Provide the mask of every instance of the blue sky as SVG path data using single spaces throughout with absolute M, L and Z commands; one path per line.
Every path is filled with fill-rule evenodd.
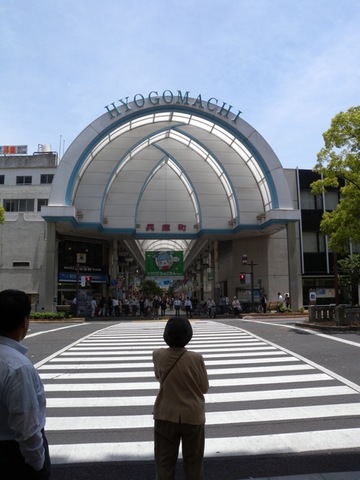
M 105 106 L 124 97 L 153 90 L 189 91 L 191 96 L 215 97 L 232 105 L 234 111 L 241 110 L 243 119 L 252 125 L 270 144 L 285 168 L 314 168 L 317 153 L 323 146 L 323 134 L 336 114 L 360 103 L 360 0 L 34 0 L 0 0 L 0 145 L 28 145 L 29 152 L 38 151 L 38 144 L 50 144 L 55 151 L 64 150 L 86 126 L 105 112 Z

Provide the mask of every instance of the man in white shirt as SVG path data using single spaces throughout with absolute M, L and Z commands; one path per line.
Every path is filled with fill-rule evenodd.
M 20 343 L 25 337 L 28 331 L 31 306 L 29 299 L 24 292 L 16 290 L 5 290 L 0 293 L 0 418 L 0 464 L 2 472 L 7 472 L 7 478 L 17 480 L 48 480 L 50 476 L 50 461 L 47 441 L 44 433 L 46 400 L 43 384 L 31 361 L 26 356 L 27 348 Z
M 191 318 L 192 316 L 192 303 L 189 297 L 188 296 L 184 303 L 185 309 L 186 314 L 187 318 Z

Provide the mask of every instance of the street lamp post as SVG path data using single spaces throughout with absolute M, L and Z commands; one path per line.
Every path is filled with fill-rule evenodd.
M 79 278 L 80 268 L 80 264 L 85 264 L 86 262 L 86 254 L 84 253 L 77 253 L 76 258 L 76 307 L 75 312 L 76 310 L 76 316 L 78 316 L 79 312 Z
M 247 255 L 245 254 L 243 255 L 242 256 L 242 264 L 245 265 L 250 265 L 251 271 L 251 307 L 253 310 L 254 306 L 254 266 L 256 266 L 259 264 L 255 264 L 252 259 L 250 263 L 248 263 Z
M 77 260 L 76 269 L 76 292 L 75 297 L 76 301 L 75 310 L 75 316 L 78 317 L 79 307 L 79 267 L 80 265 L 78 261 Z

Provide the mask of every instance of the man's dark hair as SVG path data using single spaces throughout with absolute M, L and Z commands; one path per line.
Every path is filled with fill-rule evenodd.
M 7 333 L 16 330 L 23 322 L 25 317 L 30 316 L 31 308 L 31 304 L 29 299 L 25 292 L 18 290 L 8 289 L 0 292 L 0 333 Z

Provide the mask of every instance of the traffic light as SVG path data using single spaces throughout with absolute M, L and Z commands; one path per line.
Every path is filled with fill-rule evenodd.
M 90 286 L 91 282 L 91 276 L 86 276 L 86 286 Z
M 245 284 L 246 282 L 246 278 L 245 273 L 241 273 L 240 276 L 240 284 Z

